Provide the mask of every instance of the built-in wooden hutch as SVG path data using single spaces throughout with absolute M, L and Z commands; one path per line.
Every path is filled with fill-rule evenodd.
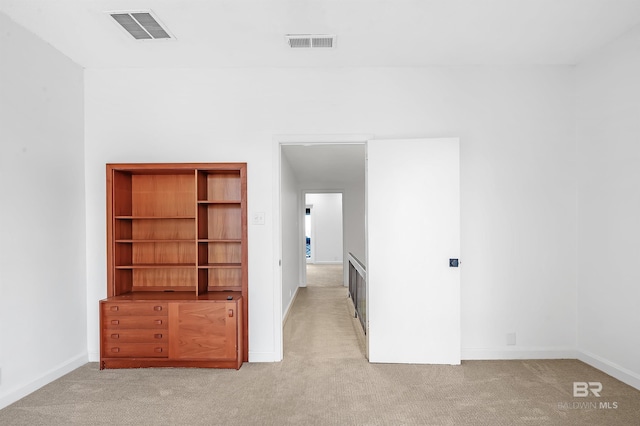
M 101 368 L 164 367 L 202 367 L 239 368 L 248 358 L 248 280 L 246 163 L 172 163 L 168 164 L 107 164 L 107 298 L 100 302 L 101 344 Z

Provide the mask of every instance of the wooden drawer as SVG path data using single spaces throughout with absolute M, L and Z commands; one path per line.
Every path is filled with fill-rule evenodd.
M 167 317 L 159 316 L 106 316 L 102 318 L 103 328 L 107 329 L 108 334 L 110 330 L 127 329 L 168 329 L 168 321 Z
M 120 343 L 167 343 L 168 339 L 168 333 L 166 330 L 156 329 L 121 329 L 123 330 L 106 329 L 103 333 L 104 343 L 116 345 Z
M 133 303 L 103 303 L 103 312 L 105 316 L 167 316 L 168 314 L 168 303 L 142 303 L 137 302 Z
M 104 346 L 104 351 L 103 356 L 107 358 L 112 357 L 130 357 L 153 358 L 166 358 L 168 355 L 168 344 L 164 343 L 117 343 L 107 342 Z

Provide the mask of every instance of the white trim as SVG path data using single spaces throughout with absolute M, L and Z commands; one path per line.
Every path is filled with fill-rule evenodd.
M 366 280 L 366 269 L 365 271 L 366 266 L 362 264 L 361 263 L 352 253 L 348 253 L 347 256 L 347 263 L 348 263 L 352 264 L 362 277 Z
M 507 360 L 530 359 L 577 359 L 577 352 L 574 348 L 566 347 L 518 347 L 512 348 L 499 347 L 495 348 L 461 348 L 461 360 Z
M 82 353 L 56 366 L 43 374 L 38 378 L 24 385 L 10 391 L 0 396 L 0 409 L 4 408 L 28 395 L 46 385 L 78 368 L 84 365 L 88 362 L 88 357 L 87 353 Z
M 330 134 L 324 135 L 312 134 L 314 135 L 304 134 L 297 135 L 274 135 L 273 139 L 277 144 L 286 145 L 290 145 L 311 144 L 315 145 L 332 144 L 357 144 L 361 145 L 374 138 L 371 134 Z
M 272 217 L 273 235 L 273 278 L 273 348 L 274 352 L 272 361 L 282 361 L 283 357 L 282 297 L 282 235 L 281 224 L 282 220 L 281 203 L 281 145 L 278 139 L 274 136 L 273 141 L 274 145 L 273 158 L 274 169 L 273 170 L 273 213 Z M 255 358 L 256 362 L 268 362 L 266 361 L 258 361 L 267 353 L 262 353 L 254 355 L 250 352 L 250 362 Z
M 633 387 L 640 390 L 640 375 L 619 365 L 587 351 L 577 351 L 578 353 L 577 359 Z
M 249 363 L 267 363 L 278 362 L 283 359 L 277 357 L 277 352 L 255 352 L 249 351 Z
M 99 362 L 100 360 L 100 352 L 98 351 L 91 351 L 89 352 L 88 353 L 88 362 Z
M 295 292 L 292 297 L 286 309 L 283 317 L 282 322 L 283 328 L 288 319 L 291 309 L 295 302 L 299 292 L 300 286 L 296 287 Z
M 342 261 L 315 261 L 315 264 L 318 265 L 337 265 L 344 264 L 344 262 Z

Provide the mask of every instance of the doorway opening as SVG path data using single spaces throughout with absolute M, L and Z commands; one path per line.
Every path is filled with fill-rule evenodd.
M 326 351 L 323 356 L 335 356 L 347 349 L 366 357 L 364 348 L 353 331 L 353 312 L 348 307 L 348 270 L 347 263 L 348 253 L 355 251 L 364 259 L 365 249 L 365 179 L 366 147 L 364 140 L 360 143 L 279 143 L 278 149 L 280 164 L 280 195 L 279 199 L 281 236 L 279 250 L 281 258 L 280 276 L 283 325 L 296 323 L 295 330 L 300 330 L 309 325 L 315 325 L 305 336 L 309 347 L 320 345 L 329 331 L 344 329 L 343 337 L 353 333 L 353 339 L 341 342 L 336 336 L 334 355 Z M 340 315 L 331 315 L 331 321 L 314 319 L 313 315 L 326 316 L 329 311 Z M 286 346 L 291 351 L 294 342 L 288 339 Z M 322 314 L 320 306 L 325 307 L 328 311 Z
M 343 236 L 343 194 L 339 192 L 310 192 L 304 191 L 305 211 L 304 215 L 305 229 L 304 234 L 306 266 L 306 280 L 304 281 L 307 286 L 338 287 L 344 285 L 344 270 L 343 266 L 344 258 L 343 252 L 345 244 Z
M 307 264 L 314 263 L 314 259 L 312 255 L 312 249 L 311 243 L 312 237 L 312 217 L 311 213 L 313 205 L 307 205 L 305 211 L 305 255 Z

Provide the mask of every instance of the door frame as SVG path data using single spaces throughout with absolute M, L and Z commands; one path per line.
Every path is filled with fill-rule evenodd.
M 273 274 L 274 290 L 273 294 L 274 346 L 274 361 L 281 361 L 283 357 L 283 344 L 282 291 L 282 227 L 281 196 L 281 158 L 283 145 L 361 144 L 365 145 L 369 140 L 373 139 L 373 135 L 369 134 L 281 134 L 272 136 L 273 150 L 273 185 L 274 189 L 273 194 L 273 227 L 275 238 L 273 238 Z M 365 248 L 367 231 L 365 227 Z

